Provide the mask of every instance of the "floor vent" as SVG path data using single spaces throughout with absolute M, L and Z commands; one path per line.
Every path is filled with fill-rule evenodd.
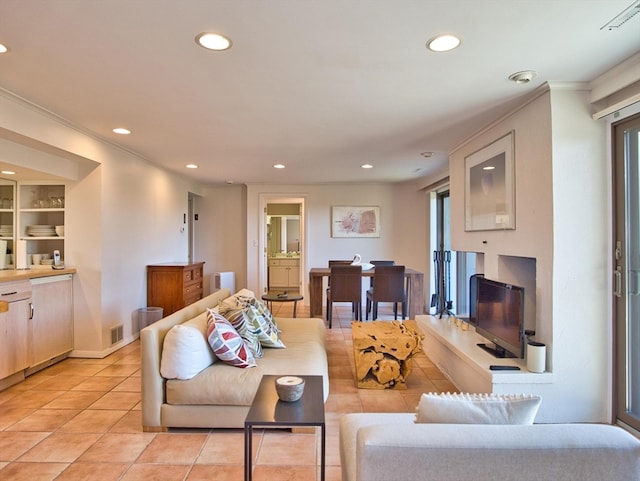
M 117 343 L 123 339 L 123 325 L 119 325 L 112 328 L 111 329 L 111 345 L 113 345 Z

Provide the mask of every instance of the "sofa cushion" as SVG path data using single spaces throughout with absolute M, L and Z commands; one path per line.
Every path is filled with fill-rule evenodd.
M 235 367 L 243 368 L 252 367 L 256 365 L 254 356 L 250 349 L 228 320 L 218 313 L 208 309 L 208 321 L 207 338 L 210 345 L 217 358 L 226 363 Z
M 163 345 L 160 370 L 163 377 L 169 379 L 190 379 L 209 366 L 214 362 L 215 358 L 214 354 L 206 339 L 204 332 L 192 325 L 187 325 L 179 324 L 172 327 L 165 337 Z
M 541 402 L 540 396 L 519 394 L 480 394 L 458 393 L 425 393 L 421 397 L 417 410 L 416 423 L 471 424 L 533 424 L 536 415 Z
M 314 318 L 284 318 L 277 321 L 282 327 L 282 341 L 287 344 L 287 349 L 263 349 L 264 357 L 257 360 L 257 367 L 250 369 L 238 369 L 220 362 L 215 363 L 190 380 L 168 380 L 166 384 L 166 402 L 175 405 L 210 405 L 250 406 L 263 374 L 282 375 L 322 375 L 324 379 L 324 397 L 326 401 L 329 392 L 328 377 L 328 367 L 325 346 L 325 328 L 322 320 Z
M 255 357 L 259 358 L 263 356 L 261 343 L 259 338 L 258 331 L 254 328 L 254 324 L 248 318 L 243 308 L 237 307 L 232 308 L 227 305 L 219 305 L 219 313 L 228 320 L 240 335 L 251 350 Z

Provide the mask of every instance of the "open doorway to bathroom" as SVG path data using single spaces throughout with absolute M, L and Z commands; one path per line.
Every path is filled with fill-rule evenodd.
M 264 245 L 262 250 L 263 254 L 261 271 L 262 289 L 263 293 L 299 293 L 304 295 L 305 284 L 304 273 L 305 257 L 304 230 L 304 199 L 296 198 L 279 197 L 277 198 L 265 198 L 263 210 L 263 230 L 262 241 Z

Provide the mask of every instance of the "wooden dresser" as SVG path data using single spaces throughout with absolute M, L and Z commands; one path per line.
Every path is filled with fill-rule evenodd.
M 203 297 L 203 268 L 204 262 L 182 263 L 175 262 L 147 265 L 147 306 L 162 307 L 164 317 L 190 304 L 199 300 Z

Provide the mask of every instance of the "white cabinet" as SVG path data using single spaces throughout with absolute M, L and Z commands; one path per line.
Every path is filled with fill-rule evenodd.
M 300 282 L 299 259 L 269 259 L 269 288 L 299 288 Z
M 40 367 L 45 367 L 55 361 L 61 356 L 66 356 L 73 348 L 73 311 L 72 274 L 65 274 L 31 279 L 33 313 L 31 323 L 31 358 L 30 363 L 31 371 Z
M 0 310 L 0 380 L 24 370 L 29 365 L 29 348 L 28 341 L 29 337 L 30 297 L 30 285 L 28 281 L 21 281 L 13 283 L 0 283 L 0 300 L 3 304 Z
M 26 241 L 27 266 L 38 269 L 39 265 L 32 265 L 32 254 L 44 254 L 50 258 L 55 250 L 59 250 L 63 259 L 64 255 L 65 194 L 65 185 L 58 183 L 35 183 L 19 182 L 18 187 L 18 209 L 16 237 L 17 239 Z

